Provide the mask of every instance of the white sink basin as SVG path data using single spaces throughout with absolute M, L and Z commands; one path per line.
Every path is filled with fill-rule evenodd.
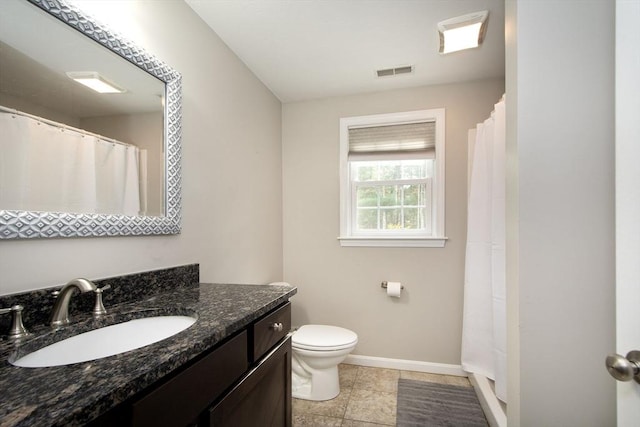
M 85 332 L 47 346 L 24 356 L 10 363 L 16 366 L 23 367 L 48 367 L 66 365 L 99 359 L 140 348 L 168 338 L 188 328 L 195 323 L 196 319 L 188 316 L 157 316 L 137 319 Z

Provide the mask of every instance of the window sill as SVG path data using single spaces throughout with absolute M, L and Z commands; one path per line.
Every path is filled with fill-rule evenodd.
M 426 248 L 441 248 L 445 246 L 445 242 L 449 239 L 446 237 L 407 237 L 403 238 L 393 237 L 338 237 L 341 247 L 395 247 Z

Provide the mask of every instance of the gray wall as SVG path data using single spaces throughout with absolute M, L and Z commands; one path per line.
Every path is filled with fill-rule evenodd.
M 614 2 L 601 0 L 554 2 L 528 1 L 507 2 L 507 46 L 508 170 L 509 237 L 507 250 L 510 255 L 508 266 L 509 343 L 509 426 L 615 426 L 615 383 L 605 370 L 604 357 L 615 349 L 614 308 L 615 277 L 614 273 Z
M 359 336 L 359 343 L 353 354 L 459 365 L 466 228 L 467 166 L 467 130 L 487 118 L 504 91 L 504 82 L 501 78 L 461 84 L 423 87 L 362 95 L 339 97 L 283 105 L 284 257 L 284 278 L 300 288 L 293 302 L 293 324 L 318 323 L 334 324 L 354 330 Z M 445 248 L 373 248 L 341 247 L 337 239 L 339 232 L 339 119 L 343 117 L 434 108 L 446 108 L 446 234 L 449 238 Z M 403 282 L 406 289 L 400 299 L 389 299 L 379 285 L 384 280 Z
M 183 78 L 183 233 L 175 236 L 130 237 L 7 241 L 0 241 L 0 295 L 61 284 L 75 277 L 98 278 L 195 262 L 200 262 L 202 281 L 263 283 L 282 279 L 281 103 L 270 92 L 196 15 L 185 3 L 179 1 L 139 2 L 96 2 L 94 14 L 180 72 Z

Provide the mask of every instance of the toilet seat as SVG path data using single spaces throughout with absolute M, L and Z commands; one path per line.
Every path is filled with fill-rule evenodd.
M 295 332 L 292 337 L 292 346 L 295 348 L 314 351 L 332 351 L 341 350 L 354 347 L 358 339 L 357 334 L 347 329 L 339 327 L 326 325 L 304 325 Z

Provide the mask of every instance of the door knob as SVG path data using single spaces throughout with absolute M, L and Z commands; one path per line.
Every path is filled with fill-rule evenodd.
M 606 361 L 606 367 L 611 376 L 620 381 L 630 381 L 633 379 L 640 384 L 640 351 L 633 350 L 626 354 L 626 358 L 618 354 L 612 354 L 607 356 Z

